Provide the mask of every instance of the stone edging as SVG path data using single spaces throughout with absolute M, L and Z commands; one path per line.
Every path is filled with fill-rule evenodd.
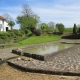
M 18 69 L 22 70 L 26 72 L 26 71 L 29 72 L 41 73 L 48 74 L 60 75 L 71 76 L 80 76 L 80 73 L 73 72 L 69 72 L 59 71 L 54 71 L 56 70 L 52 71 L 53 70 L 40 69 L 29 68 L 18 65 L 11 62 L 7 61 L 10 66 L 15 67 Z

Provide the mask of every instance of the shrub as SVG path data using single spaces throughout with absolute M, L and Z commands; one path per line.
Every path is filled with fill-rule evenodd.
M 77 32 L 77 27 L 75 23 L 73 29 L 73 34 L 76 34 Z
M 24 30 L 25 34 L 28 34 L 29 30 L 27 29 Z
M 9 33 L 11 38 L 14 38 L 16 36 L 14 32 L 11 30 L 9 30 L 8 33 Z
M 64 30 L 64 25 L 61 23 L 57 23 L 56 26 L 58 29 L 60 34 L 63 34 Z
M 34 32 L 36 36 L 40 36 L 41 34 L 41 30 L 39 29 L 35 29 Z
M 14 29 L 14 30 L 11 31 L 11 32 L 13 35 L 14 36 L 22 36 L 23 35 L 21 31 L 19 30 Z M 12 32 L 13 32 L 14 33 L 12 33 Z
M 0 34 L 0 38 L 3 39 L 7 39 L 7 37 L 6 32 L 1 32 Z
M 36 33 L 34 32 L 36 28 L 35 27 L 31 27 L 30 29 L 32 33 Z
M 28 36 L 29 37 L 33 35 L 31 31 L 28 31 L 27 37 Z
M 0 40 L 0 44 L 6 43 L 5 42 L 5 40 L 1 39 Z
M 80 32 L 80 27 L 79 29 L 79 34 Z

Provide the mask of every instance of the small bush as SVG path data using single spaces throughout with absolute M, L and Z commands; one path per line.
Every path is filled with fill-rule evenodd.
M 33 35 L 31 31 L 28 31 L 27 37 L 28 36 L 29 37 Z
M 25 34 L 28 34 L 29 30 L 27 29 L 24 30 Z
M 6 39 L 7 37 L 6 32 L 1 32 L 0 35 L 1 40 L 2 39 Z
M 76 34 L 77 32 L 77 27 L 75 23 L 73 29 L 73 34 Z
M 4 44 L 5 42 L 5 40 L 1 39 L 0 40 L 0 44 Z
M 58 28 L 60 34 L 63 34 L 64 30 L 65 29 L 63 24 L 61 23 L 57 23 L 56 26 L 56 28 Z
M 80 32 L 80 27 L 79 29 L 79 34 Z
M 39 29 L 35 29 L 34 32 L 36 36 L 40 36 L 41 34 L 41 30 Z
M 36 33 L 34 32 L 36 28 L 35 27 L 31 27 L 30 29 L 32 33 Z

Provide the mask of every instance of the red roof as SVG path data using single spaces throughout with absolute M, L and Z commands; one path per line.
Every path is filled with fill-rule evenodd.
M 0 18 L 1 20 L 5 20 L 5 17 L 4 19 L 1 15 Z

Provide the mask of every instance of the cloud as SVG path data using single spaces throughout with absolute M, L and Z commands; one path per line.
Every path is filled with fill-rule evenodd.
M 1 13 L 2 14 L 6 13 L 10 14 L 13 18 L 16 18 L 21 12 L 21 7 L 16 7 L 18 6 L 14 7 L 0 7 Z
M 35 12 L 40 16 L 41 20 L 41 21 L 46 22 L 52 21 L 56 23 L 59 23 L 57 22 L 62 23 L 68 27 L 73 26 L 74 22 L 75 23 L 79 24 L 80 20 L 80 16 L 79 18 L 80 14 L 80 6 L 78 6 L 74 5 L 76 6 L 72 5 L 68 6 L 60 5 L 55 5 L 55 6 L 51 8 L 52 7 L 48 8 L 50 7 L 46 8 L 47 7 L 42 8 L 40 7 L 36 8 L 36 7 L 33 8 L 34 12 Z

